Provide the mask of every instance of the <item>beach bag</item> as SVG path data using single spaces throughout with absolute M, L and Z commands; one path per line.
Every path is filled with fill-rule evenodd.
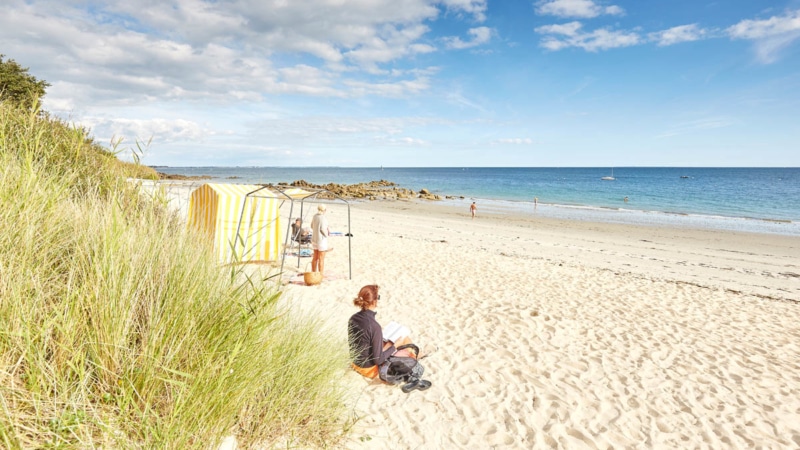
M 414 357 L 404 357 L 390 356 L 379 368 L 379 375 L 380 379 L 387 383 L 395 385 L 409 382 L 421 379 L 421 377 L 424 371 L 424 367 Z M 400 350 L 407 348 L 412 348 L 416 356 L 419 354 L 419 348 L 414 344 L 407 344 L 396 348 Z
M 306 271 L 303 275 L 304 279 L 304 283 L 309 286 L 319 285 L 323 281 L 323 276 L 321 272 L 312 272 Z M 308 263 L 305 268 L 308 269 Z
M 309 286 L 319 285 L 322 281 L 322 274 L 319 272 L 304 272 L 304 283 Z

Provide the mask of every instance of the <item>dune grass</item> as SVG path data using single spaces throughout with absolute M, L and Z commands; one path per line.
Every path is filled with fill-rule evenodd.
M 85 134 L 34 110 L 22 110 L 0 103 L 0 324 L 0 448 L 215 448 L 226 435 L 235 435 L 243 445 L 293 445 L 322 447 L 338 445 L 348 425 L 341 378 L 348 357 L 346 346 L 320 346 L 326 332 L 315 319 L 295 317 L 279 307 L 280 290 L 235 268 L 221 269 L 212 258 L 203 240 L 162 206 L 141 198 L 124 180 L 125 176 L 148 174 L 148 169 L 119 163 L 111 152 L 97 148 Z

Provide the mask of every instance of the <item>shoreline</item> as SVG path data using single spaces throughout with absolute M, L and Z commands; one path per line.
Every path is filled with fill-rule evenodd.
M 485 213 L 500 215 L 520 215 L 530 217 L 549 217 L 557 219 L 604 223 L 626 224 L 636 226 L 663 226 L 690 229 L 719 230 L 739 232 L 791 236 L 800 236 L 800 221 L 766 218 L 717 215 L 636 209 L 621 207 L 617 208 L 598 206 L 539 202 L 535 207 L 532 201 L 503 200 L 454 195 L 442 196 L 440 200 L 430 200 L 435 204 L 451 207 L 467 207 L 472 200 L 482 205 Z M 240 180 L 220 180 L 197 177 L 189 179 L 137 180 L 146 184 L 157 184 L 163 186 L 195 188 L 205 183 L 213 182 L 239 184 Z M 346 198 L 350 202 L 379 202 L 406 201 L 410 199 L 379 199 L 373 200 Z
M 794 257 L 800 252 L 800 237 L 790 235 L 672 226 L 598 222 L 508 213 L 482 213 L 480 207 L 475 221 L 469 219 L 468 204 L 465 200 L 463 207 L 413 200 L 396 202 L 370 202 L 361 206 L 364 210 L 405 215 L 407 220 L 424 221 L 438 218 L 459 219 L 477 223 L 490 234 L 501 228 L 509 228 L 498 234 L 498 239 L 506 239 L 512 249 L 521 238 L 518 233 L 534 233 L 525 249 L 540 258 L 593 266 L 599 268 L 650 277 L 652 270 L 662 271 L 668 264 L 672 281 L 714 289 L 722 287 L 740 294 L 745 293 L 762 298 L 800 302 L 800 267 Z M 537 241 L 537 237 L 542 240 L 553 239 L 568 241 L 572 251 L 556 250 Z M 584 259 L 581 253 L 605 253 L 605 257 L 598 261 Z M 774 266 L 768 270 L 763 264 L 774 261 Z M 690 248 L 692 255 L 682 255 L 683 251 Z M 554 247 L 568 246 L 564 241 Z M 765 279 L 782 282 L 766 283 Z
M 741 226 L 747 230 L 774 233 L 800 235 L 800 210 L 795 199 L 800 193 L 800 168 L 765 169 L 759 168 L 728 169 L 722 168 L 679 168 L 694 172 L 691 180 L 679 180 L 677 174 L 686 175 L 676 168 L 630 168 L 629 173 L 612 183 L 600 181 L 596 170 L 583 168 L 471 168 L 465 171 L 454 168 L 391 168 L 384 170 L 365 168 L 346 168 L 290 167 L 278 169 L 269 167 L 191 167 L 164 169 L 168 172 L 213 176 L 220 182 L 227 182 L 234 176 L 238 182 L 257 183 L 274 183 L 278 180 L 306 180 L 313 183 L 357 184 L 380 179 L 390 180 L 400 186 L 414 190 L 425 189 L 442 197 L 461 197 L 525 208 L 537 197 L 542 205 L 556 205 L 560 208 L 587 208 L 599 210 L 624 210 L 641 211 L 638 216 L 659 213 L 691 216 L 698 226 L 732 228 L 737 224 L 717 225 L 718 217 L 754 220 Z M 786 227 L 772 227 L 769 223 L 787 221 L 794 222 Z M 599 213 L 597 220 L 608 220 Z M 634 217 L 625 220 L 639 220 Z
M 781 219 L 719 215 L 666 211 L 648 210 L 619 207 L 610 207 L 586 205 L 546 203 L 540 202 L 535 206 L 533 202 L 508 200 L 486 199 L 470 197 L 460 201 L 453 199 L 444 199 L 442 203 L 456 205 L 460 203 L 466 204 L 467 199 L 489 207 L 491 213 L 498 214 L 514 213 L 530 216 L 540 216 L 581 221 L 626 224 L 644 226 L 671 226 L 683 228 L 691 228 L 784 235 L 789 236 L 800 236 L 800 221 Z

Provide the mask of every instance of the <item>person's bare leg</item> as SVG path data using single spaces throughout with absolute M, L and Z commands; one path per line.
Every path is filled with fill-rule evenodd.
M 395 356 L 402 357 L 412 357 L 416 358 L 417 356 L 410 347 L 405 349 L 399 350 L 396 351 Z M 413 343 L 409 336 L 406 336 L 399 339 L 394 344 L 396 348 L 404 345 Z
M 400 338 L 394 343 L 396 347 L 403 346 L 401 345 L 411 344 L 413 343 L 409 336 L 405 336 Z
M 317 270 L 319 264 L 321 251 L 315 249 L 313 252 L 313 258 L 312 256 L 311 266 L 312 272 L 316 272 L 321 270 Z
M 324 271 L 324 267 L 325 253 L 327 252 L 319 251 L 318 264 L 319 272 L 322 274 Z

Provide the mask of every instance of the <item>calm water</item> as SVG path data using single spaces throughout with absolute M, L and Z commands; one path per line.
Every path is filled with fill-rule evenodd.
M 160 172 L 189 175 L 208 175 L 221 182 L 254 183 L 280 183 L 303 179 L 312 183 L 323 184 L 332 182 L 349 184 L 384 179 L 414 190 L 425 188 L 441 195 L 463 196 L 477 201 L 483 210 L 504 210 L 580 220 L 597 220 L 623 223 L 666 224 L 677 226 L 694 226 L 795 235 L 800 235 L 800 168 L 613 168 L 614 181 L 605 181 L 600 178 L 611 174 L 611 168 L 338 168 L 312 167 L 306 168 L 260 167 L 157 167 Z M 539 197 L 539 206 L 534 210 L 533 197 Z M 467 204 L 468 200 L 454 200 L 450 202 Z

